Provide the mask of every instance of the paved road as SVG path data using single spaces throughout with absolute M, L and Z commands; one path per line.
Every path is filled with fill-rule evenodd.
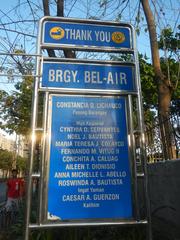
M 5 203 L 6 197 L 6 182 L 4 182 L 0 181 L 0 206 L 4 201 Z

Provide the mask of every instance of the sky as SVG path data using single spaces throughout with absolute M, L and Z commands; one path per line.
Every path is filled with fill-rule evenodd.
M 17 47 L 23 46 L 27 53 L 36 54 L 36 44 L 35 44 L 37 33 L 37 29 L 33 27 L 33 23 L 25 23 L 21 28 L 22 24 L 20 23 L 5 25 L 2 24 L 7 23 L 13 21 L 18 21 L 22 19 L 27 20 L 33 19 L 38 20 L 43 14 L 42 9 L 42 0 L 32 0 L 30 1 L 34 10 L 33 13 L 31 10 L 26 0 L 8 0 L 4 1 L 1 1 L 0 10 L 0 43 L 4 43 L 0 45 L 0 52 L 7 52 L 3 45 L 5 45 L 3 38 L 7 38 L 8 33 L 12 45 L 13 44 L 17 44 Z M 95 17 L 100 18 L 103 20 L 116 20 L 120 11 L 124 8 L 127 9 L 123 11 L 120 21 L 131 23 L 131 24 L 136 26 L 135 20 L 139 4 L 139 0 L 130 0 L 128 7 L 125 7 L 125 4 L 118 8 L 117 3 L 123 1 L 112 0 L 112 4 L 108 5 L 107 9 L 103 8 L 99 11 L 98 2 L 102 2 L 102 0 L 65 0 L 65 17 L 84 18 L 93 18 Z M 157 29 L 158 35 L 164 27 L 171 26 L 173 29 L 177 27 L 178 23 L 180 23 L 180 0 L 150 0 L 152 9 L 157 23 Z M 148 32 L 146 30 L 147 28 L 145 18 L 142 13 L 140 16 L 141 21 L 139 25 L 140 34 L 137 38 L 137 45 L 139 52 L 145 54 L 151 59 L 151 56 L 149 38 Z M 17 34 L 10 32 L 5 33 L 4 28 L 14 30 L 21 32 L 25 29 L 26 33 L 33 35 L 35 37 L 25 37 L 19 33 L 18 37 Z M 0 60 L 0 64 L 8 64 L 8 57 L 5 62 L 3 56 Z M 20 10 L 15 8 L 18 2 L 22 3 Z M 51 12 L 52 16 L 56 11 L 52 7 Z M 0 88 L 3 87 L 1 78 L 0 81 Z
M 38 20 L 43 15 L 42 6 L 42 0 L 33 0 L 29 1 L 25 0 L 8 0 L 4 1 L 1 1 L 0 10 L 0 53 L 12 52 L 12 48 L 21 48 L 25 49 L 26 53 L 35 54 L 36 52 L 36 44 L 37 28 L 33 28 L 33 23 L 27 21 L 33 19 Z M 136 27 L 135 19 L 139 5 L 139 0 L 130 0 L 127 8 L 125 4 L 119 7 L 117 3 L 122 1 L 112 0 L 108 7 L 99 9 L 98 2 L 102 3 L 104 0 L 65 0 L 65 17 L 82 18 L 100 18 L 103 20 L 118 20 L 118 15 L 122 9 L 126 9 L 122 12 L 120 20 L 122 21 L 130 23 Z M 167 26 L 171 26 L 173 30 L 176 30 L 178 24 L 180 24 L 180 0 L 149 0 L 157 23 L 157 31 L 159 36 L 161 30 Z M 141 13 L 140 18 L 141 20 L 139 26 L 140 34 L 137 38 L 137 47 L 139 52 L 148 56 L 150 63 L 151 61 L 151 55 L 149 39 L 145 17 Z M 12 72 L 14 70 L 11 57 L 0 54 L 0 74 L 7 74 L 7 69 L 3 71 L 3 68 L 12 68 Z M 0 89 L 4 89 L 9 92 L 13 89 L 13 79 L 7 79 L 7 77 L 0 75 Z M 8 24 L 13 21 L 19 21 L 21 20 L 26 20 L 23 26 L 21 22 L 14 24 Z M 20 34 L 23 31 L 34 36 L 30 37 Z M 51 15 L 57 15 L 55 10 L 52 6 L 51 11 Z M 10 31 L 4 31 L 4 28 L 19 32 L 19 34 Z M 21 3 L 21 7 L 16 9 L 17 3 Z M 33 7 L 33 12 L 28 4 L 28 2 L 31 2 L 31 6 Z M 13 46 L 9 49 L 8 43 L 10 42 Z M 15 78 L 15 82 L 20 79 Z M 35 61 L 34 57 L 31 61 Z M 164 54 L 164 51 L 159 54 Z

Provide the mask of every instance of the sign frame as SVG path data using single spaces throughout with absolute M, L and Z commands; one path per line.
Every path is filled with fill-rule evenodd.
M 112 22 L 96 20 L 91 20 L 74 18 L 54 17 L 44 16 L 40 21 L 41 30 L 40 28 L 41 35 L 40 44 L 42 48 L 51 49 L 70 49 L 82 51 L 96 51 L 117 52 L 126 52 L 132 53 L 133 51 L 133 44 L 134 46 L 133 39 L 133 29 L 132 25 L 127 23 L 121 22 L 120 23 L 116 22 Z M 120 28 L 125 29 L 129 31 L 129 47 L 122 47 L 116 48 L 118 47 L 100 46 L 95 46 L 97 45 L 92 46 L 87 44 L 81 44 L 83 45 L 77 44 L 68 44 L 48 43 L 44 42 L 45 34 L 45 24 L 48 23 L 54 23 L 61 24 L 59 23 L 66 24 L 73 24 L 81 26 L 83 25 L 86 26 L 88 25 L 94 27 L 94 26 L 103 27 L 113 28 L 115 29 Z
M 93 218 L 85 219 L 87 218 L 72 220 L 74 219 L 63 220 L 59 220 L 56 218 L 48 219 L 47 215 L 46 214 L 44 214 L 43 219 L 43 224 L 52 224 L 53 222 L 53 226 L 59 225 L 63 225 L 65 226 L 69 224 L 75 224 L 80 225 L 85 223 L 86 222 L 90 224 L 115 224 L 120 224 L 124 222 L 128 224 L 132 223 L 134 221 L 135 223 L 135 218 L 134 214 L 135 210 L 134 208 L 135 194 L 135 190 L 133 186 L 134 179 L 133 166 L 133 160 L 132 162 L 133 156 L 132 141 L 129 137 L 130 133 L 130 131 L 129 112 L 127 110 L 128 104 L 129 106 L 128 99 L 126 96 L 104 96 L 104 97 L 97 95 L 85 95 L 75 94 L 77 95 L 73 95 L 73 97 L 96 98 L 106 98 L 110 99 L 119 98 L 124 100 L 125 104 L 125 110 L 124 108 L 126 118 L 127 138 L 128 150 L 128 154 L 129 158 L 127 159 L 129 167 L 130 179 L 131 202 L 132 216 L 133 217 L 125 218 Z M 46 166 L 45 172 L 45 176 L 46 182 L 44 182 L 43 190 L 43 197 L 44 201 L 43 206 L 44 206 L 42 210 L 44 213 L 48 212 L 48 208 L 47 204 L 48 200 L 48 186 L 49 178 L 50 156 L 51 140 L 52 106 L 52 100 L 53 96 L 56 96 L 62 99 L 62 102 L 64 97 L 72 97 L 71 95 L 65 94 L 61 94 L 51 93 L 53 94 L 49 94 L 48 103 L 48 113 L 47 126 L 46 133 L 47 131 L 46 146 L 46 150 L 44 154 L 44 160 L 43 160 Z
M 41 76 L 42 76 L 39 83 L 39 88 L 45 91 L 50 91 L 57 92 L 61 91 L 62 92 L 78 92 L 85 93 L 94 92 L 106 94 L 108 93 L 112 94 L 117 94 L 130 93 L 134 94 L 137 93 L 137 88 L 135 78 L 135 65 L 131 62 L 127 63 L 115 61 L 114 62 L 110 61 L 103 61 L 99 62 L 95 61 L 88 61 L 78 60 L 68 59 L 70 60 L 64 59 L 58 60 L 54 58 L 43 58 L 41 64 Z M 114 67 L 125 68 L 125 69 L 129 68 L 129 70 L 127 70 L 132 72 L 132 82 L 131 84 L 133 89 L 132 90 L 124 89 L 120 89 L 104 88 L 106 89 L 100 88 L 79 88 L 63 87 L 43 86 L 42 81 L 43 83 L 43 67 L 46 63 L 54 65 L 54 64 L 75 65 L 80 66 L 82 65 L 87 66 L 98 67 Z

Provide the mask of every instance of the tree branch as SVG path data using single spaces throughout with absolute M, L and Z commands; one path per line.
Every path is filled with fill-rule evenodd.
M 57 0 L 57 16 L 59 16 L 64 17 L 64 0 Z
M 161 70 L 160 61 L 158 45 L 156 29 L 156 25 L 155 23 L 153 14 L 150 8 L 148 0 L 141 0 L 142 5 L 146 19 L 149 31 L 150 42 L 151 48 L 152 60 L 156 76 L 157 75 L 159 79 L 159 80 L 164 78 Z

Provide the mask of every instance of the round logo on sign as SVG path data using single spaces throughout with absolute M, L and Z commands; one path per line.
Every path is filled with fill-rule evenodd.
M 63 30 L 61 27 L 54 27 L 50 29 L 50 35 L 53 39 L 58 40 L 63 38 L 65 34 L 64 28 Z
M 116 43 L 121 43 L 125 41 L 125 35 L 121 32 L 113 32 L 112 35 L 112 41 Z

